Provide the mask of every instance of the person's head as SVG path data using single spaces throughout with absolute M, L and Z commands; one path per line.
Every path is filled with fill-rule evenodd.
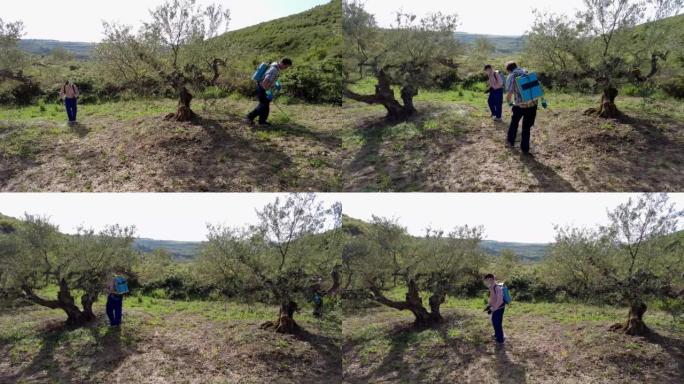
M 516 63 L 512 61 L 507 63 L 506 64 L 506 69 L 508 73 L 514 73 L 512 72 L 518 68 L 518 67 L 517 63 Z
M 484 282 L 487 287 L 491 288 L 496 282 L 495 276 L 492 274 L 488 274 L 486 275 L 485 275 L 483 280 Z
M 492 74 L 493 70 L 492 66 L 488 64 L 486 66 L 485 64 L 484 71 L 488 74 Z
M 281 69 L 287 69 L 293 66 L 293 62 L 290 58 L 286 57 L 282 59 L 281 59 L 279 64 Z

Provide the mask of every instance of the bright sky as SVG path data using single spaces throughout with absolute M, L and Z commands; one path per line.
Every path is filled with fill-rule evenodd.
M 52 223 L 57 224 L 62 232 L 73 233 L 80 225 L 98 230 L 109 224 L 136 225 L 138 237 L 161 240 L 200 241 L 206 240 L 207 224 L 223 224 L 231 226 L 239 226 L 256 223 L 255 209 L 260 209 L 280 196 L 286 197 L 286 194 L 264 194 L 254 193 L 232 194 L 44 194 L 16 193 L 18 194 L 0 194 L 0 213 L 22 219 L 25 213 L 49 216 Z M 319 199 L 329 205 L 337 201 L 333 196 L 320 195 Z
M 365 8 L 369 13 L 374 14 L 380 25 L 387 27 L 394 22 L 395 13 L 402 8 L 404 12 L 410 12 L 420 16 L 439 11 L 446 14 L 458 13 L 461 25 L 459 31 L 479 34 L 502 35 L 522 35 L 529 29 L 534 19 L 532 10 L 537 9 L 562 14 L 572 15 L 583 6 L 583 0 L 487 0 L 481 1 L 459 0 L 365 0 Z
M 343 204 L 344 213 L 352 217 L 368 220 L 373 216 L 395 217 L 415 235 L 422 235 L 427 226 L 448 230 L 458 225 L 484 225 L 487 239 L 503 241 L 541 243 L 554 241 L 553 224 L 593 225 L 606 222 L 606 208 L 612 208 L 636 195 L 622 194 L 546 194 L 319 194 L 319 199 L 329 204 L 339 201 Z M 72 233 L 79 225 L 99 229 L 108 224 L 136 225 L 138 236 L 163 240 L 201 241 L 205 239 L 207 223 L 238 226 L 256 221 L 254 210 L 274 200 L 277 194 L 244 194 L 0 194 L 0 213 L 15 217 L 23 217 L 23 213 L 46 215 L 65 232 Z M 680 208 L 684 208 L 684 194 L 670 194 L 671 198 Z
M 395 218 L 414 235 L 424 235 L 426 227 L 448 231 L 458 225 L 483 225 L 485 229 L 485 238 L 500 241 L 531 243 L 545 243 L 554 241 L 554 224 L 564 225 L 589 226 L 606 223 L 606 208 L 611 209 L 637 195 L 623 194 L 583 194 L 579 193 L 565 194 L 542 193 L 534 194 L 448 194 L 362 194 L 358 195 L 350 194 L 342 198 L 344 213 L 349 216 L 370 221 L 372 215 Z M 677 204 L 680 209 L 684 208 L 684 194 L 671 194 L 670 199 Z
M 2 8 L 0 16 L 4 21 L 22 20 L 25 25 L 26 38 L 62 40 L 60 41 L 97 42 L 102 39 L 102 21 L 114 21 L 129 25 L 140 26 L 142 20 L 149 20 L 148 10 L 162 4 L 164 0 L 69 0 L 65 1 L 47 0 L 22 0 L 18 1 L 2 0 Z M 328 3 L 328 0 L 259 0 L 255 1 L 235 0 L 197 0 L 201 5 L 215 3 L 231 10 L 232 17 L 229 29 L 233 30 L 305 11 L 317 5 Z

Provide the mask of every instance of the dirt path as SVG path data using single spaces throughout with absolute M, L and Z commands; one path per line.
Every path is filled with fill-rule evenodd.
M 498 351 L 490 337 L 492 328 L 480 313 L 448 310 L 445 323 L 433 329 L 419 331 L 410 327 L 410 318 L 394 312 L 390 316 L 384 309 L 376 313 L 357 318 L 344 325 L 344 382 L 352 384 L 369 382 L 380 383 L 569 383 L 680 383 L 684 377 L 684 340 L 681 335 L 675 336 L 664 330 L 658 330 L 658 335 L 648 338 L 635 338 L 606 331 L 608 325 L 594 322 L 578 325 L 564 324 L 544 316 L 526 314 L 506 317 L 504 325 L 507 336 L 506 348 Z
M 419 105 L 420 114 L 407 126 L 417 128 L 419 133 L 404 138 L 390 133 L 394 128 L 383 121 L 383 111 L 352 103 L 347 106 L 356 134 L 363 139 L 363 144 L 350 149 L 345 156 L 345 191 L 438 191 L 461 192 L 555 192 L 651 191 L 678 191 L 684 187 L 684 123 L 663 118 L 652 117 L 648 119 L 633 118 L 620 122 L 583 116 L 581 111 L 540 111 L 532 136 L 533 158 L 523 157 L 519 149 L 507 149 L 505 143 L 508 122 L 498 123 L 491 120 L 483 110 L 457 103 L 424 102 Z M 441 130 L 426 129 L 438 116 L 459 113 L 465 117 L 454 122 L 443 122 Z

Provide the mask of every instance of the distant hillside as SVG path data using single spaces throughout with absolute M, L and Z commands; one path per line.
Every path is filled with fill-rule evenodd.
M 550 244 L 535 244 L 523 243 L 501 242 L 489 240 L 484 240 L 481 245 L 485 252 L 496 256 L 500 256 L 502 251 L 507 249 L 516 253 L 523 261 L 530 262 L 537 262 L 543 259 Z
M 202 244 L 201 242 L 192 242 L 172 241 L 148 239 L 141 238 L 135 240 L 134 245 L 137 250 L 144 252 L 152 252 L 159 249 L 167 251 L 176 261 L 192 261 L 197 257 L 200 251 Z
M 480 38 L 487 38 L 496 48 L 496 53 L 506 55 L 521 52 L 524 48 L 525 39 L 524 36 L 506 36 L 492 35 L 472 34 L 461 32 L 456 32 L 456 39 L 461 42 L 468 45 L 472 44 L 476 40 Z
M 65 42 L 53 40 L 29 39 L 24 39 L 19 42 L 19 48 L 24 51 L 32 54 L 41 55 L 47 55 L 56 49 L 63 49 L 72 54 L 77 58 L 82 59 L 88 59 L 93 55 L 93 51 L 96 46 L 96 43 L 74 42 Z
M 502 242 L 490 240 L 484 240 L 481 244 L 482 249 L 487 253 L 495 256 L 499 256 L 503 250 L 508 249 L 516 253 L 523 261 L 530 262 L 536 262 L 541 261 L 544 257 L 549 244 L 530 244 L 524 243 Z M 370 229 L 370 224 L 365 221 L 345 216 L 343 220 L 343 230 L 351 236 L 358 236 L 366 232 Z
M 342 12 L 341 0 L 334 0 L 327 4 L 317 6 L 305 12 L 266 22 L 235 31 L 228 32 L 214 39 L 219 46 L 233 46 L 247 55 L 246 59 L 257 59 L 257 54 L 259 60 L 270 59 L 275 59 L 286 55 L 295 59 L 310 61 L 319 61 L 332 57 L 340 55 L 342 48 L 342 32 L 341 28 Z

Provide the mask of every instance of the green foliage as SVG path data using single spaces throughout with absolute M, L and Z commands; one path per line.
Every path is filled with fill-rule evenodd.
M 279 302 L 286 302 L 293 299 L 298 295 L 307 295 L 313 285 L 332 284 L 328 277 L 338 263 L 340 253 L 341 239 L 338 234 L 341 206 L 337 203 L 326 209 L 312 194 L 300 195 L 294 194 L 283 200 L 278 199 L 257 212 L 258 224 L 244 228 L 230 228 L 209 225 L 210 234 L 198 262 L 198 272 L 204 281 L 214 284 L 226 292 L 242 292 L 248 294 L 259 293 Z
M 63 235 L 45 218 L 27 215 L 24 221 L 15 227 L 14 231 L 0 235 L 0 259 L 2 267 L 0 287 L 10 290 L 20 291 L 25 298 L 37 304 L 52 308 L 60 308 L 65 310 L 72 324 L 79 324 L 83 319 L 76 318 L 77 314 L 86 316 L 85 320 L 92 320 L 92 305 L 102 293 L 108 292 L 108 284 L 112 278 L 112 273 L 129 271 L 136 260 L 137 255 L 131 247 L 134 228 L 111 226 L 98 233 L 82 228 L 74 235 Z M 59 291 L 55 300 L 41 298 L 36 291 L 52 286 L 59 286 Z M 71 292 L 80 292 L 83 312 L 75 305 Z
M 545 275 L 550 283 L 576 297 L 586 300 L 614 300 L 631 305 L 641 303 L 652 297 L 661 297 L 674 289 L 673 284 L 683 272 L 681 236 L 676 235 L 678 221 L 684 214 L 669 203 L 666 195 L 643 195 L 637 200 L 631 200 L 608 213 L 610 226 L 595 228 L 558 228 L 556 241 L 550 252 Z
M 321 62 L 318 67 L 312 66 L 296 66 L 290 71 L 283 76 L 283 83 L 288 95 L 304 101 L 313 103 L 320 102 L 324 103 L 341 104 L 342 100 L 342 63 L 338 58 Z

